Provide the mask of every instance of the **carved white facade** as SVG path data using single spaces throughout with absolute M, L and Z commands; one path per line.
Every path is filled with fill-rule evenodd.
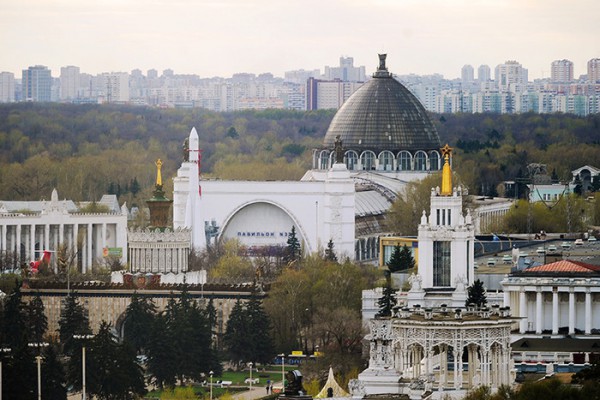
M 17 253 L 21 261 L 27 263 L 39 257 L 43 250 L 57 251 L 59 245 L 66 245 L 75 252 L 74 264 L 80 267 L 80 271 L 84 273 L 91 269 L 92 265 L 102 262 L 103 257 L 106 253 L 110 254 L 112 249 L 116 249 L 120 256 L 121 263 L 125 264 L 127 260 L 127 219 L 128 211 L 125 205 L 120 208 L 112 209 L 106 213 L 82 213 L 72 201 L 66 200 L 59 201 L 56 188 L 52 192 L 50 201 L 26 201 L 18 202 L 8 201 L 0 202 L 0 251 L 9 251 Z M 56 258 L 52 256 L 50 265 L 54 266 Z
M 189 139 L 189 161 L 183 161 L 174 180 L 173 228 L 190 228 L 192 237 L 192 246 L 199 250 L 204 249 L 214 236 L 218 238 L 237 239 L 247 247 L 285 246 L 291 227 L 295 226 L 296 234 L 307 253 L 323 250 L 331 238 L 338 257 L 354 259 L 355 232 L 354 228 L 355 208 L 355 186 L 344 164 L 334 164 L 324 182 L 297 181 L 239 181 L 199 180 L 198 138 L 196 130 L 192 129 Z
M 353 395 L 394 394 L 405 394 L 414 399 L 421 399 L 421 395 L 427 391 L 441 391 L 451 389 L 455 395 L 463 396 L 465 391 L 483 385 L 496 389 L 501 385 L 510 385 L 516 376 L 511 358 L 510 336 L 511 326 L 514 321 L 507 309 L 497 307 L 477 311 L 472 310 L 436 308 L 406 307 L 391 318 L 369 320 L 370 334 L 365 337 L 370 343 L 370 355 L 368 369 L 359 374 L 358 381 L 350 385 L 360 392 Z
M 128 230 L 128 236 L 129 256 L 130 272 L 156 273 L 177 273 L 188 271 L 188 258 L 190 251 L 191 241 L 190 229 L 180 229 L 173 231 L 167 228 L 164 232 L 159 229 L 153 230 L 148 229 L 144 230 Z

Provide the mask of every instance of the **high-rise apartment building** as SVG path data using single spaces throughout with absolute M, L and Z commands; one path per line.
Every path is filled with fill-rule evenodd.
M 14 74 L 10 72 L 0 72 L 0 103 L 10 103 L 15 101 L 15 83 Z
M 340 67 L 333 67 L 325 66 L 325 73 L 324 75 L 326 80 L 336 80 L 356 82 L 364 82 L 366 78 L 365 66 L 354 67 L 353 62 L 353 57 L 340 57 Z
M 101 91 L 104 92 L 106 103 L 121 103 L 130 101 L 129 90 L 129 74 L 125 72 L 113 72 L 111 73 L 107 73 L 101 74 L 100 78 Z
M 357 82 L 327 81 L 323 81 L 312 78 L 308 79 L 306 89 L 306 110 L 327 109 L 338 109 L 363 83 Z
M 480 83 L 482 83 L 487 82 L 491 80 L 491 71 L 489 66 L 487 65 L 480 65 L 478 68 L 478 73 L 477 78 Z
M 64 67 L 61 67 L 60 82 L 60 94 L 59 98 L 62 100 L 71 100 L 75 99 L 79 97 L 79 92 L 81 84 L 80 81 L 80 68 L 75 66 L 68 66 Z
M 516 61 L 506 61 L 505 63 L 497 66 L 495 70 L 495 79 L 497 87 L 501 90 L 515 90 L 519 87 L 525 86 L 528 82 L 528 70 L 524 68 Z
M 22 101 L 45 102 L 50 102 L 52 99 L 51 93 L 52 83 L 51 71 L 45 66 L 38 65 L 36 66 L 32 66 L 27 69 L 22 71 Z
M 592 83 L 600 83 L 600 58 L 596 58 L 589 60 L 587 64 L 587 71 L 588 81 Z
M 556 60 L 551 63 L 551 80 L 554 82 L 567 83 L 573 81 L 574 73 L 574 67 L 573 62 L 569 60 L 564 59 L 562 60 Z
M 461 70 L 461 77 L 462 83 L 467 85 L 472 83 L 474 80 L 474 68 L 470 65 L 464 65 Z

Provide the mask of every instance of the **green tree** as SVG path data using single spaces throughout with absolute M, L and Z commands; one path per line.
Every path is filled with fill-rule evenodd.
M 391 317 L 393 313 L 393 309 L 397 303 L 397 299 L 395 295 L 396 292 L 393 288 L 391 282 L 391 276 L 388 274 L 386 281 L 386 285 L 383 287 L 383 291 L 382 295 L 378 300 L 377 304 L 379 309 L 375 316 L 378 317 Z
M 156 314 L 156 307 L 153 302 L 146 297 L 142 297 L 135 291 L 131 298 L 131 302 L 126 309 L 125 320 L 124 340 L 128 342 L 135 349 L 137 353 L 141 353 L 149 340 L 153 320 Z
M 42 342 L 45 334 L 48 328 L 48 321 L 44 311 L 44 305 L 38 291 L 29 303 L 27 307 L 28 316 L 27 321 L 27 326 L 29 333 L 29 339 L 34 342 Z
M 76 293 L 70 293 L 63 301 L 59 322 L 59 338 L 63 348 L 63 353 L 68 356 L 71 356 L 75 353 L 80 353 L 81 347 L 72 336 L 76 334 L 82 335 L 91 334 L 89 322 L 88 311 L 84 306 L 80 304 Z
M 251 331 L 246 313 L 240 298 L 238 298 L 231 311 L 228 321 L 226 330 L 223 337 L 223 341 L 228 353 L 230 359 L 238 367 L 242 361 L 252 361 L 251 356 L 252 352 L 251 348 L 252 344 Z
M 163 314 L 159 314 L 154 320 L 151 331 L 151 335 L 146 346 L 146 350 L 148 358 L 147 365 L 147 370 L 152 376 L 155 383 L 160 389 L 174 386 L 176 382 L 176 372 L 178 355 L 175 352 L 177 339 L 169 327 L 167 317 Z
M 66 378 L 63 365 L 60 361 L 54 345 L 50 345 L 45 354 L 44 360 L 41 366 L 42 386 L 42 392 L 45 398 L 56 400 L 66 400 L 67 398 Z
M 251 344 L 252 353 L 250 355 L 249 361 L 257 362 L 265 364 L 272 360 L 275 353 L 271 330 L 272 329 L 270 320 L 263 307 L 261 301 L 254 291 L 252 296 L 248 302 L 246 307 Z
M 287 242 L 287 246 L 285 252 L 284 261 L 289 264 L 298 261 L 301 257 L 301 246 L 299 240 L 296 235 L 295 226 L 292 226 L 291 230 L 288 236 Z
M 481 280 L 478 279 L 473 282 L 473 284 L 467 288 L 467 298 L 465 304 L 466 307 L 470 304 L 474 304 L 478 307 L 483 307 L 487 304 L 487 300 L 483 283 Z
M 90 342 L 88 362 L 88 371 L 94 371 L 86 377 L 88 392 L 97 398 L 103 400 L 133 400 L 146 393 L 142 368 L 136 362 L 136 352 L 128 343 L 119 344 L 111 331 L 111 325 L 102 321 L 98 332 Z
M 400 246 L 401 245 L 396 245 L 389 260 L 386 264 L 390 272 L 396 272 L 413 268 L 415 267 L 415 261 L 412 255 L 411 251 L 406 245 Z
M 334 248 L 334 244 L 332 240 L 333 239 L 330 239 L 327 245 L 327 247 L 325 251 L 325 259 L 329 261 L 336 262 L 338 262 L 337 256 L 336 256 Z

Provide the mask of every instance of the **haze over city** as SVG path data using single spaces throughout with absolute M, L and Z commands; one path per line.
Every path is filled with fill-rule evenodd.
M 497 0 L 491 1 L 461 0 L 378 0 L 367 2 L 352 0 L 315 1 L 311 0 L 284 2 L 269 0 L 152 0 L 98 0 L 82 2 L 78 0 L 3 0 L 0 4 L 0 71 L 9 71 L 20 77 L 22 69 L 38 64 L 47 65 L 57 77 L 61 66 L 75 65 L 88 73 L 171 68 L 178 74 L 197 74 L 204 77 L 229 76 L 238 72 L 262 73 L 271 72 L 280 77 L 287 70 L 322 68 L 326 65 L 335 65 L 339 55 L 354 56 L 355 65 L 365 65 L 369 74 L 377 65 L 376 53 L 388 53 L 388 68 L 396 74 L 424 74 L 441 73 L 447 78 L 459 77 L 463 64 L 495 66 L 508 60 L 516 60 L 529 70 L 529 79 L 548 77 L 552 60 L 568 59 L 574 62 L 576 77 L 586 73 L 586 61 L 600 56 L 600 25 L 597 20 L 600 10 L 600 3 L 595 0 L 577 0 L 568 2 L 557 0 L 536 1 Z

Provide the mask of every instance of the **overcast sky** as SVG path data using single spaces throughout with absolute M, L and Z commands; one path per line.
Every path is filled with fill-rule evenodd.
M 495 66 L 508 60 L 516 60 L 529 70 L 529 79 L 549 77 L 551 61 L 567 58 L 575 63 L 575 77 L 586 73 L 587 60 L 600 57 L 600 0 L 0 0 L 0 71 L 11 71 L 20 79 L 22 69 L 38 64 L 48 66 L 55 77 L 60 75 L 60 66 L 78 65 L 82 72 L 93 73 L 156 69 L 160 72 L 169 67 L 177 73 L 197 74 L 203 77 L 221 76 L 228 77 L 237 72 L 271 72 L 277 76 L 294 69 L 323 69 L 324 65 L 337 66 L 340 56 L 353 56 L 355 65 L 365 65 L 368 73 L 373 72 L 378 64 L 377 53 L 388 53 L 388 68 L 395 74 L 424 74 L 441 73 L 447 78 L 459 78 L 461 66 L 488 64 L 493 71 Z

